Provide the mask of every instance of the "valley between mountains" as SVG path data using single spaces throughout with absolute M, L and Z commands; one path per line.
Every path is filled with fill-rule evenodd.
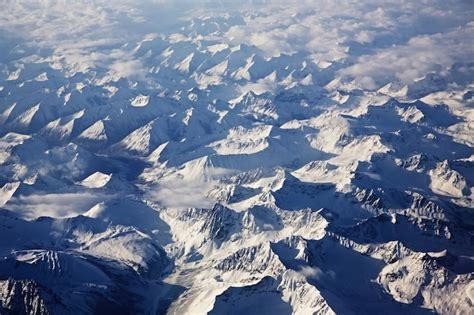
M 474 120 L 473 7 L 466 2 L 429 1 L 428 8 L 412 1 L 378 3 L 368 1 L 302 1 L 292 6 L 276 1 L 247 1 L 244 7 L 206 1 L 200 6 L 187 2 L 142 4 L 89 2 L 65 6 L 59 2 L 11 2 L 0 16 L 0 209 L 0 314 L 394 314 L 473 314 L 474 308 Z M 430 29 L 424 24 L 427 20 L 434 21 Z

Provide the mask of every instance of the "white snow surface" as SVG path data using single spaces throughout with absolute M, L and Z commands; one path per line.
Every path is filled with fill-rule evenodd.
M 471 1 L 445 0 L 414 1 L 404 0 L 188 1 L 22 1 L 3 2 L 0 17 L 0 263 L 0 314 L 403 314 L 472 314 L 474 310 L 474 11 Z

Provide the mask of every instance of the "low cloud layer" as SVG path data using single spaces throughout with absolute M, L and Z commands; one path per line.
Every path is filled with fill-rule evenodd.
M 214 202 L 207 197 L 207 193 L 213 186 L 212 184 L 201 181 L 176 180 L 174 181 L 168 182 L 158 185 L 155 191 L 151 192 L 148 197 L 157 202 L 162 206 L 166 207 L 183 208 L 192 208 L 190 207 L 202 208 L 213 207 Z
M 21 217 L 29 219 L 36 218 L 40 216 L 46 216 L 56 218 L 72 217 L 84 213 L 96 204 L 105 200 L 112 198 L 113 196 L 97 193 L 84 192 L 82 193 L 60 193 L 36 194 L 16 197 L 11 199 L 8 204 L 8 209 L 12 210 L 19 214 Z
M 257 46 L 263 57 L 267 58 L 283 54 L 302 53 L 307 55 L 306 59 L 320 65 L 336 64 L 340 75 L 344 81 L 354 80 L 363 88 L 376 88 L 392 80 L 408 83 L 433 71 L 446 71 L 454 64 L 473 59 L 473 18 L 474 9 L 470 1 L 445 1 L 435 0 L 413 1 L 338 0 L 298 1 L 249 1 L 239 6 L 225 1 L 204 1 L 198 5 L 191 1 L 143 1 L 136 3 L 121 1 L 107 2 L 98 0 L 94 1 L 10 1 L 4 4 L 3 13 L 0 17 L 0 29 L 8 36 L 24 38 L 30 48 L 40 49 L 38 53 L 48 55 L 45 60 L 55 64 L 71 75 L 77 72 L 86 72 L 99 68 L 107 70 L 113 75 L 144 81 L 148 70 L 143 65 L 139 57 L 131 53 L 130 43 L 137 42 L 151 33 L 187 40 L 196 40 L 179 36 L 183 26 L 193 18 L 207 16 L 239 16 L 238 22 L 202 38 L 198 40 L 211 40 L 232 45 L 244 44 Z
M 269 57 L 305 51 L 315 63 L 341 63 L 345 65 L 339 72 L 343 79 L 355 79 L 365 88 L 373 88 L 393 79 L 407 83 L 432 71 L 445 71 L 455 63 L 468 61 L 473 59 L 474 34 L 472 20 L 473 7 L 465 1 L 326 1 L 303 1 L 287 4 L 276 1 L 272 2 L 273 8 L 266 11 L 264 7 L 255 13 L 248 13 L 245 19 L 245 24 L 231 27 L 223 38 L 234 44 L 243 43 L 256 46 L 261 49 L 264 56 Z
M 440 33 L 432 35 L 424 35 L 411 38 L 408 42 L 402 45 L 378 50 L 373 54 L 360 56 L 354 64 L 340 71 L 343 77 L 353 78 L 362 83 L 362 86 L 366 88 L 377 88 L 377 82 L 381 82 L 391 80 L 397 80 L 404 83 L 408 83 L 429 73 L 434 72 L 443 75 L 456 63 L 472 60 L 473 54 L 472 47 L 474 47 L 474 24 L 471 23 L 462 28 L 458 28 L 453 31 L 446 33 Z

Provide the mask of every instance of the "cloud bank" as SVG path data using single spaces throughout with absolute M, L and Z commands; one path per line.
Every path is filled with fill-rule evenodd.
M 474 9 L 470 1 L 438 0 L 410 1 L 341 0 L 293 1 L 246 1 L 238 5 L 229 1 L 144 1 L 136 2 L 95 0 L 97 1 L 9 1 L 4 4 L 3 13 L 0 17 L 0 27 L 6 35 L 24 39 L 28 48 L 37 49 L 38 54 L 70 75 L 79 72 L 87 72 L 98 68 L 108 70 L 112 75 L 139 80 L 146 80 L 148 70 L 130 46 L 152 33 L 169 40 L 202 41 L 210 40 L 231 45 L 245 44 L 257 47 L 261 55 L 266 58 L 287 54 L 301 53 L 309 61 L 325 68 L 331 64 L 344 81 L 354 81 L 363 88 L 376 88 L 392 80 L 408 83 L 431 72 L 444 73 L 456 64 L 473 60 L 473 48 L 474 40 L 473 23 Z M 215 17 L 237 17 L 233 23 L 199 38 L 190 38 L 188 34 L 182 34 L 186 24 L 204 16 Z

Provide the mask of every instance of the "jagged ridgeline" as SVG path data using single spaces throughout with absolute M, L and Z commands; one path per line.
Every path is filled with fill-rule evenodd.
M 0 278 L 0 314 L 62 315 L 67 314 L 256 314 L 474 314 L 474 11 L 469 1 L 302 1 L 195 1 L 141 1 L 134 3 L 97 1 L 6 1 L 0 11 Z

